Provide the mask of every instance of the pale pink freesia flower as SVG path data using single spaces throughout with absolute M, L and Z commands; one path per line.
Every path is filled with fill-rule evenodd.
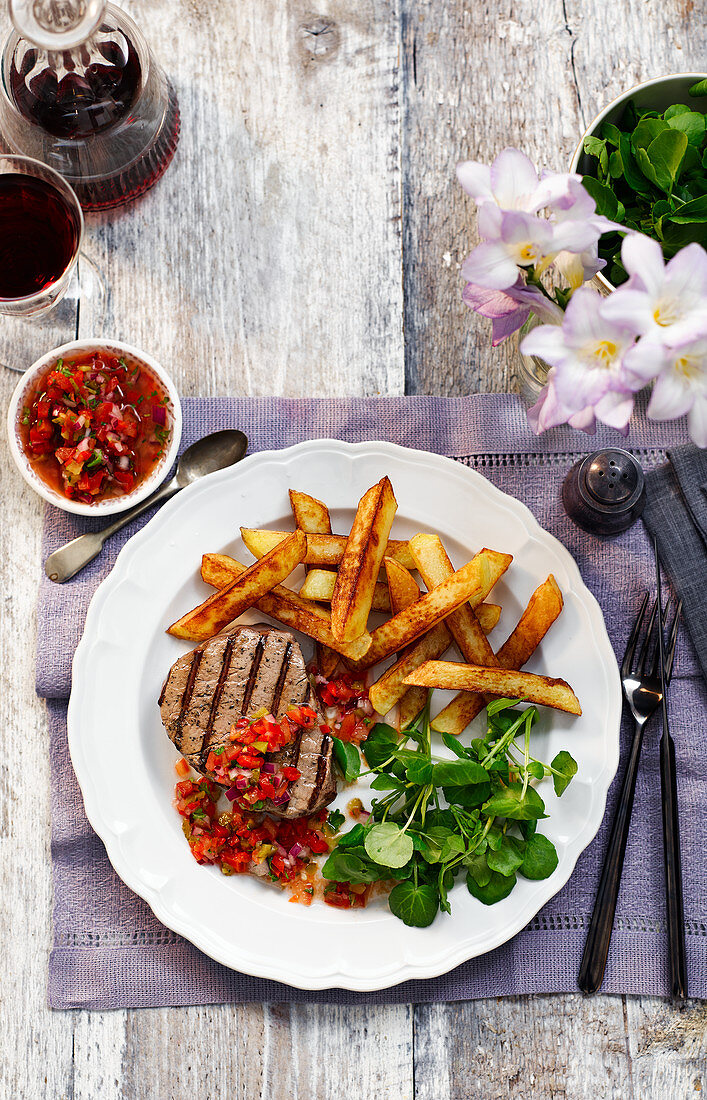
M 479 205 L 485 202 L 491 202 L 503 209 L 533 212 L 537 209 L 535 195 L 539 182 L 537 171 L 528 157 L 515 148 L 507 148 L 497 155 L 491 166 L 473 161 L 463 162 L 457 165 L 457 177 L 464 190 L 475 199 Z
M 559 400 L 554 385 L 555 369 L 551 368 L 547 383 L 541 392 L 536 403 L 528 410 L 527 417 L 530 424 L 536 434 L 557 426 L 567 423 L 573 427 L 591 434 L 596 433 L 596 418 L 591 407 L 576 413 L 567 407 Z
M 626 366 L 634 375 L 641 386 L 653 379 L 655 383 L 647 411 L 648 417 L 658 420 L 670 420 L 686 415 L 690 437 L 700 447 L 707 447 L 707 319 L 698 325 L 693 317 L 693 324 L 690 330 L 682 326 L 674 326 L 659 336 L 652 333 L 640 340 L 626 357 Z
M 478 226 L 480 234 L 486 238 L 463 263 L 460 273 L 467 281 L 489 289 L 505 290 L 515 285 L 519 276 L 519 268 L 534 266 L 541 263 L 546 256 L 553 251 L 553 228 L 548 221 L 521 211 L 503 211 L 490 204 L 483 204 L 479 210 Z
M 526 285 L 520 275 L 513 286 L 504 290 L 494 290 L 478 286 L 468 281 L 461 295 L 464 301 L 474 312 L 492 320 L 492 346 L 496 346 L 519 329 L 532 313 L 549 323 L 561 324 L 564 315 L 560 307 L 546 297 L 538 287 Z
M 680 339 L 692 331 L 695 323 L 707 322 L 707 251 L 696 242 L 683 247 L 666 265 L 660 244 L 642 234 L 635 233 L 626 236 L 622 245 L 622 262 L 630 277 L 628 282 L 614 291 L 604 302 L 602 312 L 607 319 L 623 324 L 637 335 L 648 335 L 663 342 L 670 332 L 672 339 Z
M 522 353 L 537 355 L 554 368 L 552 385 L 558 404 L 572 415 L 588 416 L 591 409 L 603 423 L 621 430 L 626 430 L 633 408 L 633 394 L 642 384 L 633 375 L 626 372 L 623 361 L 626 353 L 636 340 L 632 332 L 624 326 L 606 321 L 600 314 L 602 298 L 589 287 L 581 287 L 576 291 L 568 305 L 562 325 L 540 326 L 529 332 L 521 344 Z

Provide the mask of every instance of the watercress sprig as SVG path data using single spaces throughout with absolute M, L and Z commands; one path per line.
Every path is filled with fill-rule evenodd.
M 537 832 L 537 822 L 546 817 L 544 801 L 532 784 L 552 774 L 555 793 L 561 796 L 578 768 L 568 751 L 560 752 L 548 766 L 530 755 L 530 732 L 537 715 L 535 707 L 518 710 L 518 700 L 502 699 L 489 704 L 487 733 L 467 746 L 445 733 L 442 738 L 455 759 L 441 759 L 432 753 L 429 701 L 419 718 L 400 734 L 392 727 L 380 722 L 372 730 L 363 747 L 374 791 L 382 796 L 373 800 L 370 819 L 342 835 L 323 867 L 323 877 L 337 882 L 368 884 L 379 881 L 395 882 L 388 899 L 391 911 L 409 926 L 424 927 L 432 923 L 440 909 L 451 912 L 448 894 L 459 872 L 465 872 L 468 891 L 485 905 L 493 904 L 510 894 L 520 874 L 532 880 L 550 876 L 558 864 L 557 852 L 550 839 Z M 515 741 L 523 738 L 522 749 Z

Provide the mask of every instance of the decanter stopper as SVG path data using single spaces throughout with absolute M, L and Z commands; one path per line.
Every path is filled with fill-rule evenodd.
M 14 26 L 20 35 L 34 44 L 49 50 L 69 50 L 86 41 L 100 23 L 106 7 L 106 0 L 10 0 L 10 15 Z

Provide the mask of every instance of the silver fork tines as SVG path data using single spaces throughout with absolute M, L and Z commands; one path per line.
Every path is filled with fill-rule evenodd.
M 659 646 L 657 620 L 658 600 L 653 601 L 645 630 L 642 647 L 637 661 L 635 655 L 643 628 L 650 596 L 646 593 L 627 644 L 621 667 L 621 676 L 625 698 L 636 722 L 643 725 L 662 702 L 662 691 L 659 670 Z M 681 606 L 680 601 L 675 608 L 666 646 L 666 685 L 670 679 L 673 667 Z M 667 619 L 669 600 L 663 613 L 663 622 Z

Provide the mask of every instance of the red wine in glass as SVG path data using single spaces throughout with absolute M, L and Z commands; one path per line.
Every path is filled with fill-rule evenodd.
M 33 176 L 14 173 L 1 173 L 0 178 L 0 299 L 19 299 L 43 292 L 59 280 L 76 256 L 79 246 L 81 227 L 76 211 L 56 188 L 47 181 Z

